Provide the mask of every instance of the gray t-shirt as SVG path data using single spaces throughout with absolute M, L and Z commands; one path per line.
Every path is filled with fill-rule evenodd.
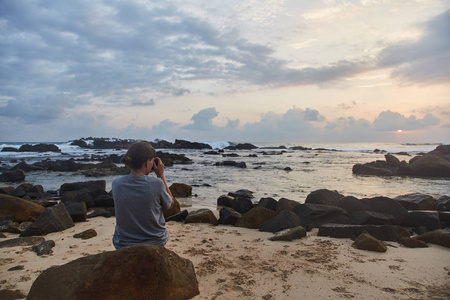
M 165 226 L 165 220 L 163 214 L 163 210 L 169 209 L 171 205 L 172 199 L 168 193 L 162 179 L 146 176 L 137 176 L 127 175 L 116 179 L 112 182 L 112 192 L 115 205 L 116 223 L 115 232 L 113 238 L 113 243 L 116 249 L 139 244 L 144 244 L 165 245 L 169 238 L 167 230 Z

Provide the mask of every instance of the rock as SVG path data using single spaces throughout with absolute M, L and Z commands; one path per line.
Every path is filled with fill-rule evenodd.
M 87 212 L 86 203 L 82 202 L 67 202 L 69 203 L 65 203 L 66 208 L 74 223 L 75 222 L 85 222 L 87 219 Z
M 231 207 L 232 208 L 236 211 L 242 214 L 244 214 L 250 210 L 254 207 L 253 203 L 249 198 L 237 197 L 234 199 L 233 199 Z
M 190 212 L 186 218 L 185 221 L 186 224 L 191 223 L 208 223 L 213 225 L 217 225 L 217 219 L 214 214 L 210 209 L 201 209 L 199 210 Z
M 424 194 L 418 193 L 411 193 L 409 194 L 401 195 L 394 198 L 394 200 L 401 204 L 406 210 L 435 210 L 436 208 L 436 202 L 434 198 L 432 196 Z
M 313 203 L 327 205 L 333 206 L 337 206 L 339 202 L 344 196 L 345 195 L 342 195 L 336 191 L 331 191 L 327 189 L 321 189 L 312 192 L 308 195 L 305 201 L 305 203 Z
M 219 217 L 218 224 L 227 225 L 231 225 L 235 226 L 236 222 L 242 217 L 242 214 L 229 207 L 224 207 L 220 210 L 219 215 Z
M 25 171 L 18 169 L 17 170 L 9 171 L 5 172 L 0 175 L 0 182 L 16 182 L 25 180 L 26 175 Z
M 297 204 L 298 206 L 299 202 L 292 200 L 287 199 L 285 198 L 281 198 L 278 202 L 276 208 L 276 210 L 277 214 L 284 210 L 293 211 L 293 209 Z
M 390 214 L 381 213 L 372 211 L 358 211 L 351 214 L 351 218 L 350 222 L 351 224 L 360 225 L 372 224 L 375 225 L 392 225 L 396 223 L 396 220 L 394 216 Z
M 26 298 L 26 294 L 25 296 L 21 291 L 17 290 L 13 290 L 5 289 L 4 290 L 0 290 L 0 299 L 4 300 L 8 300 L 21 299 Z
M 317 228 L 326 223 L 331 223 L 346 224 L 350 222 L 350 218 L 347 212 L 340 208 L 339 207 L 323 205 L 321 204 L 308 203 L 306 204 L 299 204 L 294 207 L 293 212 L 299 217 L 301 221 L 301 225 L 308 231 L 313 228 Z
M 426 154 L 413 161 L 413 163 L 410 162 L 410 166 L 409 168 L 412 174 L 416 176 L 439 177 L 450 177 L 450 161 L 443 157 L 433 154 Z
M 7 236 L 1 232 L 0 233 L 0 238 L 7 238 Z
M 181 210 L 181 206 L 179 202 L 174 197 L 173 199 L 174 203 L 173 203 L 172 207 L 167 210 L 164 210 L 163 213 L 165 219 L 170 217 L 171 216 L 178 214 Z
M 176 214 L 172 215 L 164 220 L 167 222 L 171 221 L 180 222 L 184 222 L 187 216 L 188 216 L 188 212 L 187 210 L 183 210 Z
M 106 181 L 104 180 L 97 180 L 95 181 L 78 182 L 70 183 L 65 183 L 61 185 L 60 189 L 60 193 L 61 195 L 68 191 L 78 191 L 87 188 L 93 197 L 94 197 L 99 195 L 105 192 L 106 186 Z
M 0 194 L 0 217 L 7 216 L 13 216 L 14 222 L 35 221 L 44 210 L 45 208 L 42 206 L 34 203 L 30 201 L 8 195 Z
M 70 191 L 65 191 L 65 192 L 61 194 L 61 200 L 64 204 L 69 203 L 85 203 L 87 208 L 92 208 L 94 205 L 94 203 L 92 195 L 89 190 L 90 189 L 84 188 L 80 190 Z
M 200 150 L 205 149 L 212 149 L 212 147 L 208 144 L 195 142 L 191 142 L 183 140 L 180 140 L 176 139 L 173 146 L 173 149 L 196 149 Z
M 450 228 L 450 211 L 439 211 L 439 219 L 441 224 L 441 228 Z
M 354 242 L 351 247 L 353 247 L 360 250 L 364 250 L 377 252 L 381 252 L 383 253 L 387 251 L 387 247 L 380 241 L 366 232 L 363 232 Z
M 394 170 L 392 170 L 384 168 L 386 166 L 377 166 L 380 164 L 374 163 L 369 163 L 367 164 L 355 164 L 352 169 L 353 174 L 362 175 L 386 176 L 392 176 L 396 175 Z
M 1 151 L 0 152 L 18 152 L 18 149 L 13 147 L 3 147 Z
M 232 203 L 234 199 L 235 198 L 227 195 L 221 195 L 217 200 L 217 206 L 221 206 L 230 207 L 232 206 Z
M 393 155 L 391 154 L 386 154 L 385 157 L 387 165 L 393 167 L 399 167 L 401 163 L 399 159 Z
M 8 271 L 12 271 L 23 270 L 25 269 L 24 265 L 19 265 L 12 267 L 7 270 Z M 0 299 L 2 299 L 1 297 Z
M 303 227 L 299 226 L 297 227 L 291 228 L 278 232 L 272 237 L 269 238 L 270 241 L 290 241 L 303 238 L 304 237 L 306 237 L 306 231 Z
M 147 245 L 137 245 L 126 247 L 119 250 L 106 252 L 77 259 L 64 265 L 52 267 L 40 274 L 34 282 L 27 297 L 28 300 L 46 299 L 50 300 L 63 299 L 83 300 L 88 299 L 104 300 L 109 299 L 168 299 L 172 300 L 189 299 L 199 294 L 198 284 L 192 262 L 161 246 Z
M 230 166 L 240 168 L 247 168 L 247 167 L 245 162 L 229 161 L 224 161 L 220 162 L 216 162 L 215 165 L 216 166 Z
M 433 230 L 440 229 L 440 226 L 439 213 L 435 211 L 411 211 L 408 216 L 404 223 L 406 226 L 417 227 L 424 226 L 429 230 Z
M 174 198 L 175 197 L 191 197 L 192 195 L 192 186 L 186 184 L 180 183 L 173 183 L 169 188 Z
M 87 218 L 102 217 L 109 218 L 111 217 L 111 213 L 108 210 L 104 209 L 96 209 L 91 213 L 87 215 Z
M 62 231 L 66 229 L 74 226 L 72 219 L 66 209 L 64 203 L 60 203 L 50 208 L 46 208 L 36 220 L 33 224 L 20 234 L 20 237 L 35 236 L 40 236 L 45 235 L 49 233 Z
M 409 231 L 402 227 L 394 225 L 356 225 L 334 224 L 325 224 L 320 227 L 318 232 L 318 236 L 327 236 L 335 238 L 351 238 L 353 239 L 357 237 L 362 233 L 366 231 L 371 235 L 382 241 L 391 241 L 396 242 L 402 237 L 410 237 Z
M 106 194 L 108 195 L 100 195 L 93 199 L 93 206 L 96 207 L 114 207 L 114 200 L 112 196 L 113 195 Z
M 8 220 L 0 222 L 0 232 L 5 232 L 19 234 L 22 232 L 18 226 L 19 226 L 19 224 L 10 220 Z
M 437 202 L 437 210 L 442 211 L 450 211 L 450 196 L 448 196 L 444 195 L 437 199 L 436 204 Z
M 257 229 L 263 224 L 275 217 L 278 214 L 272 210 L 266 208 L 260 207 L 255 207 L 250 210 L 244 214 L 243 214 L 241 218 L 238 219 L 235 225 L 235 226 L 253 229 Z
M 411 248 L 425 248 L 429 246 L 424 242 L 420 240 L 413 238 L 405 237 L 403 237 L 399 239 L 398 242 L 399 243 L 406 247 Z
M 14 166 L 9 170 L 13 171 L 11 170 L 17 170 L 19 169 L 25 171 L 25 172 L 38 171 L 40 171 L 46 169 L 40 166 L 32 165 L 28 164 L 24 161 L 21 162 Z
M 283 230 L 300 226 L 301 222 L 299 218 L 296 214 L 291 211 L 281 211 L 280 214 L 279 214 L 260 226 L 258 231 L 266 232 L 270 232 L 274 233 Z
M 258 147 L 252 144 L 248 143 L 239 143 L 239 144 L 232 146 L 228 146 L 223 149 L 225 149 L 234 151 L 237 150 L 250 150 L 257 149 Z
M 97 232 L 93 229 L 88 229 L 84 231 L 73 235 L 74 238 L 80 238 L 84 240 L 92 238 L 96 236 L 97 236 Z
M 53 240 L 49 240 L 41 243 L 32 247 L 32 250 L 37 253 L 38 256 L 47 255 L 51 255 L 49 254 L 53 253 L 52 248 L 55 247 L 55 243 Z
M 247 189 L 241 189 L 234 192 L 229 192 L 228 195 L 229 196 L 236 198 L 236 197 L 247 198 L 253 198 L 253 192 Z
M 278 202 L 274 199 L 270 197 L 266 197 L 268 198 L 261 198 L 257 206 L 267 208 L 276 211 L 276 209 Z
M 41 144 L 32 145 L 26 144 L 22 145 L 19 149 L 19 152 L 61 152 L 61 151 L 56 145 L 52 144 L 48 144 L 40 143 Z
M 45 241 L 46 240 L 42 237 L 36 237 L 32 236 L 34 237 L 23 237 L 15 238 L 0 242 L 0 248 L 14 247 L 21 246 L 27 246 L 39 244 Z
M 444 229 L 439 229 L 441 230 L 436 230 L 429 232 L 425 233 L 415 237 L 416 239 L 429 243 L 440 245 L 445 247 L 450 248 L 450 230 Z

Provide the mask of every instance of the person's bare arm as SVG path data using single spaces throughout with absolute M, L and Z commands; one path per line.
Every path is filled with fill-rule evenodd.
M 171 197 L 172 198 L 172 202 L 170 207 L 169 209 L 173 207 L 174 203 L 174 198 L 166 182 L 164 175 L 164 165 L 162 161 L 162 160 L 157 157 L 154 158 L 154 163 L 153 170 L 157 176 L 159 178 L 162 180 L 165 186 L 168 193 Z

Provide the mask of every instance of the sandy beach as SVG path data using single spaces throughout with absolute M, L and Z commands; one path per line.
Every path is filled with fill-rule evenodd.
M 337 299 L 344 298 L 367 299 L 450 299 L 450 249 L 430 244 L 430 248 L 412 249 L 406 248 L 397 243 L 389 242 L 387 253 L 380 253 L 357 250 L 351 247 L 352 240 L 319 237 L 313 229 L 306 238 L 289 242 L 275 242 L 267 240 L 272 234 L 250 229 L 227 226 L 214 226 L 206 224 L 187 224 L 168 222 L 167 226 L 170 234 L 170 240 L 166 247 L 182 257 L 189 259 L 193 262 L 199 284 L 200 294 L 193 299 Z M 28 247 L 0 248 L 0 289 L 20 290 L 23 294 L 27 294 L 35 278 L 44 270 L 53 265 L 61 265 L 81 257 L 114 250 L 111 242 L 116 218 L 97 217 L 90 219 L 62 232 L 48 234 L 44 239 L 56 241 L 51 255 L 38 256 Z M 75 239 L 73 235 L 88 229 L 95 229 L 98 235 L 88 240 Z M 9 269 L 22 264 L 23 270 L 8 271 Z M 8 239 L 19 236 L 6 233 Z

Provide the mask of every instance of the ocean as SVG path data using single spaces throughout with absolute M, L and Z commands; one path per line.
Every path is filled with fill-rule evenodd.
M 165 176 L 169 186 L 173 183 L 185 183 L 193 186 L 193 197 L 188 199 L 179 199 L 182 204 L 197 207 L 216 208 L 217 197 L 241 189 L 247 189 L 253 192 L 255 203 L 262 197 L 285 198 L 303 203 L 308 194 L 319 189 L 335 190 L 344 195 L 362 198 L 380 196 L 392 197 L 409 193 L 420 193 L 429 194 L 437 198 L 443 195 L 450 195 L 450 178 L 381 177 L 356 175 L 352 174 L 353 164 L 384 160 L 385 153 L 392 153 L 401 160 L 407 161 L 417 154 L 428 152 L 436 148 L 438 144 L 355 143 L 325 144 L 253 143 L 259 149 L 249 150 L 225 151 L 226 154 L 235 153 L 238 157 L 227 157 L 205 154 L 208 150 L 157 150 L 185 155 L 194 162 L 188 165 L 176 165 L 165 168 Z M 78 159 L 95 154 L 109 155 L 114 154 L 123 155 L 127 150 L 107 149 L 86 149 L 67 143 L 53 143 L 61 149 L 61 153 L 9 152 L 0 152 L 0 164 L 5 170 L 24 160 L 29 164 L 46 159 L 56 160 L 73 158 Z M 26 181 L 34 185 L 39 184 L 46 190 L 58 190 L 63 183 L 104 179 L 109 192 L 112 181 L 118 176 L 92 177 L 63 172 L 36 171 L 27 173 Z M 220 162 L 230 160 L 246 163 L 247 168 L 240 168 L 224 166 L 215 166 L 215 162 Z M 208 142 L 214 149 L 222 149 L 232 143 L 224 141 Z M 0 143 L 0 151 L 5 147 L 19 148 L 23 143 Z M 291 146 L 302 146 L 313 150 L 290 150 Z M 0 183 L 0 187 L 17 186 L 21 183 Z M 277 149 L 282 145 L 289 149 Z M 394 154 L 401 152 L 409 155 Z M 375 148 L 382 152 L 374 152 Z

